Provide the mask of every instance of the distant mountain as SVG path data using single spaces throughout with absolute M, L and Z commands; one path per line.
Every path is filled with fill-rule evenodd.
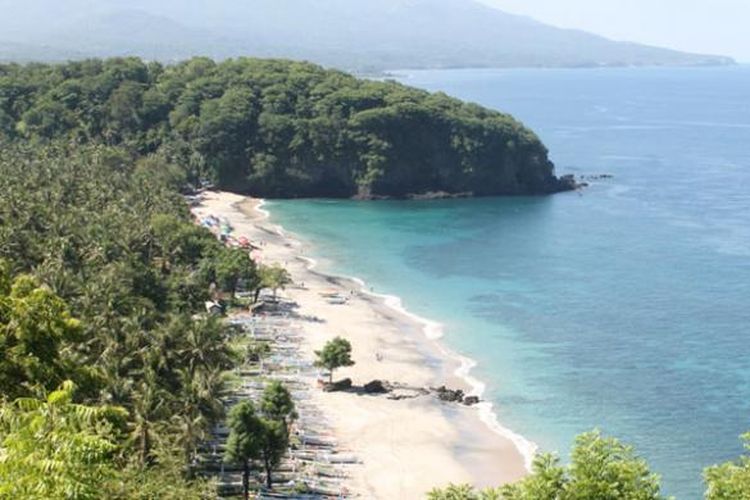
M 378 70 L 394 68 L 495 67 L 538 66 L 713 65 L 734 63 L 729 57 L 693 54 L 632 43 L 612 41 L 583 31 L 559 29 L 521 16 L 512 15 L 471 0 L 163 0 L 157 2 L 142 0 L 27 0 L 20 4 L 14 0 L 0 0 L 0 11 L 6 13 L 0 21 L 3 38 L 23 45 L 0 45 L 0 59 L 57 59 L 82 55 L 93 56 L 137 55 L 151 59 L 172 60 L 198 55 L 224 58 L 244 55 L 304 59 L 339 68 L 359 70 Z
M 51 61 L 55 62 L 64 61 L 72 59 L 80 59 L 87 56 L 82 53 L 78 53 L 72 50 L 67 50 L 41 44 L 38 45 L 0 40 L 0 61 Z

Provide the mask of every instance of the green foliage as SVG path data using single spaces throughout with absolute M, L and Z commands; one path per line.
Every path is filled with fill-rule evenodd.
M 246 360 L 250 362 L 260 362 L 262 359 L 271 354 L 271 348 L 268 342 L 260 341 L 251 341 L 246 347 Z
M 285 428 L 289 425 L 290 421 L 297 418 L 295 407 L 291 394 L 281 382 L 277 381 L 271 381 L 265 388 L 260 401 L 260 409 L 264 416 L 269 419 L 278 421 L 283 423 Z
M 508 486 L 502 489 L 504 497 L 511 500 L 522 500 L 534 498 L 565 499 L 584 499 L 595 498 L 605 500 L 609 499 L 654 500 L 662 499 L 658 476 L 650 472 L 646 461 L 636 455 L 632 447 L 623 444 L 614 438 L 604 437 L 596 430 L 577 436 L 571 455 L 571 463 L 566 467 L 562 467 L 557 459 L 548 455 L 542 455 L 536 458 L 532 475 L 515 485 Z
M 704 478 L 707 486 L 706 497 L 707 500 L 723 500 L 746 499 L 750 498 L 750 455 L 743 455 L 738 461 L 726 463 L 709 467 L 704 471 Z M 742 436 L 746 448 L 750 452 L 750 432 Z
M 229 463 L 238 464 L 243 467 L 243 474 L 242 478 L 244 498 L 249 498 L 249 475 L 252 461 L 261 457 L 263 448 L 266 443 L 267 421 L 256 414 L 254 406 L 251 401 L 242 401 L 233 407 L 228 416 L 228 425 L 230 432 L 226 446 L 224 460 Z
M 40 286 L 37 280 L 31 276 L 19 276 L 11 283 L 8 265 L 0 261 L 0 387 L 4 388 L 4 395 L 11 399 L 32 394 L 35 387 L 53 388 L 70 378 L 80 381 L 87 379 L 88 371 L 78 365 L 78 360 L 70 351 L 70 345 L 80 340 L 82 329 L 79 321 L 71 317 L 66 303 L 48 288 Z
M 182 463 L 172 455 L 160 454 L 156 464 L 149 467 L 144 467 L 133 463 L 129 464 L 118 473 L 118 481 L 113 485 L 105 498 L 128 500 L 207 500 L 216 498 L 216 485 L 211 481 L 200 479 L 186 480 L 182 473 Z
M 471 485 L 450 485 L 444 489 L 436 488 L 430 491 L 427 495 L 428 500 L 499 500 L 502 498 L 497 490 L 489 489 L 478 491 L 474 489 Z
M 479 492 L 468 486 L 452 486 L 431 491 L 428 496 L 431 500 L 488 500 L 492 499 L 519 500 L 661 500 L 659 477 L 650 471 L 645 461 L 636 455 L 632 447 L 622 444 L 616 439 L 602 436 L 598 430 L 578 435 L 571 456 L 571 464 L 562 466 L 558 458 L 549 454 L 538 455 L 534 460 L 532 473 L 517 483 Z
M 260 286 L 272 289 L 275 298 L 279 289 L 283 289 L 288 285 L 292 283 L 292 279 L 289 272 L 278 264 L 276 262 L 270 266 L 261 265 L 258 270 L 260 277 Z
M 76 388 L 72 382 L 67 381 L 43 399 L 23 398 L 0 405 L 0 498 L 57 499 L 151 499 L 155 498 L 197 500 L 215 497 L 215 486 L 206 480 L 187 480 L 182 476 L 183 464 L 175 450 L 157 450 L 158 459 L 156 465 L 144 467 L 137 458 L 129 461 L 122 457 L 123 445 L 122 434 L 128 415 L 123 408 L 104 405 L 92 406 L 72 403 Z
M 227 422 L 230 430 L 230 434 L 227 442 L 225 456 L 225 462 L 243 464 L 253 459 L 258 455 L 258 451 L 260 447 L 261 422 L 255 411 L 254 406 L 251 401 L 242 401 L 233 407 L 229 413 Z
M 603 437 L 597 430 L 578 436 L 571 456 L 572 462 L 569 467 L 570 479 L 566 487 L 569 498 L 631 499 L 636 500 L 661 499 L 659 477 L 651 473 L 645 460 L 635 455 L 632 447 L 621 443 L 615 438 Z
M 288 431 L 283 422 L 270 419 L 262 419 L 262 432 L 260 436 L 260 445 L 259 456 L 264 466 L 266 478 L 266 487 L 270 489 L 273 487 L 272 473 L 279 465 L 289 446 L 289 438 Z
M 246 250 L 239 249 L 224 249 L 206 264 L 210 267 L 208 271 L 221 289 L 233 295 L 240 283 L 244 283 L 246 288 L 251 289 L 256 288 L 259 284 L 261 276 L 256 268 L 254 261 L 249 256 Z
M 532 466 L 532 473 L 518 484 L 508 486 L 502 489 L 503 497 L 509 500 L 553 499 L 564 498 L 563 493 L 568 481 L 565 468 L 561 466 L 559 458 L 551 454 L 540 454 L 535 457 Z M 587 459 L 582 456 L 583 461 Z
M 432 94 L 391 82 L 368 81 L 306 63 L 242 58 L 218 63 L 200 57 L 167 67 L 131 58 L 73 62 L 61 65 L 0 65 L 0 140 L 42 142 L 58 140 L 121 146 L 135 159 L 155 154 L 163 164 L 170 165 L 168 177 L 179 179 L 172 166 L 180 165 L 191 182 L 207 176 L 222 188 L 267 197 L 382 195 L 400 196 L 428 191 L 473 192 L 479 195 L 541 193 L 560 189 L 545 149 L 537 137 L 512 117 L 453 99 L 441 93 Z
M 121 491 L 134 487 L 126 475 L 155 478 L 151 471 L 160 470 L 162 478 L 181 477 L 173 492 L 189 482 L 196 450 L 223 416 L 222 396 L 225 385 L 222 372 L 233 366 L 238 358 L 232 349 L 228 330 L 218 319 L 194 317 L 203 307 L 213 278 L 204 272 L 220 262 L 236 260 L 236 252 L 230 252 L 206 230 L 195 225 L 181 197 L 174 190 L 178 182 L 173 175 L 162 175 L 173 167 L 157 155 L 134 164 L 134 156 L 123 148 L 54 144 L 46 146 L 4 145 L 0 165 L 0 268 L 0 397 L 11 398 L 28 395 L 70 378 L 82 387 L 76 397 L 90 405 L 117 405 L 127 409 L 128 415 L 116 443 L 117 476 Z M 246 255 L 238 273 L 248 281 L 260 282 L 254 267 Z M 120 128 L 135 126 L 118 106 Z M 111 497 L 120 495 L 115 487 Z
M 336 337 L 325 344 L 324 348 L 319 351 L 315 351 L 317 358 L 315 362 L 315 366 L 326 368 L 329 372 L 329 382 L 332 382 L 333 371 L 338 368 L 355 365 L 351 357 L 352 347 L 349 341 L 341 337 Z
M 68 380 L 43 400 L 27 398 L 4 404 L 0 408 L 0 498 L 57 499 L 92 499 L 101 497 L 102 489 L 115 479 L 116 472 L 114 458 L 118 448 L 115 441 L 116 433 L 112 423 L 124 419 L 125 411 L 119 408 L 103 406 L 96 407 L 79 405 L 72 402 L 75 385 Z
M 250 466 L 253 460 L 260 460 L 265 471 L 267 488 L 272 488 L 272 472 L 280 463 L 289 445 L 288 424 L 297 416 L 290 392 L 279 382 L 274 380 L 265 387 L 260 403 L 260 413 L 256 412 L 254 405 L 249 401 L 239 402 L 229 413 L 228 424 L 230 431 L 225 454 L 225 462 L 243 465 L 243 486 L 247 497 Z

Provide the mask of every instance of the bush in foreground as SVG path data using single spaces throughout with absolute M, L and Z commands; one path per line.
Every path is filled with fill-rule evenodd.
M 559 458 L 550 454 L 541 454 L 535 458 L 531 474 L 517 483 L 494 489 L 477 491 L 468 486 L 450 486 L 444 489 L 434 489 L 427 495 L 430 500 L 580 500 L 588 499 L 605 500 L 662 500 L 659 476 L 651 472 L 645 460 L 636 455 L 634 449 L 613 438 L 602 436 L 598 430 L 578 435 L 571 456 L 571 464 L 561 465 Z

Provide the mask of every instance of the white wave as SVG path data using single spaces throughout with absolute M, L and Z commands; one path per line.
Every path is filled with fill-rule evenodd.
M 538 445 L 501 424 L 494 408 L 494 403 L 487 401 L 482 401 L 473 407 L 478 411 L 480 419 L 490 430 L 512 442 L 523 458 L 526 471 L 531 471 L 532 463 L 538 449 Z M 345 277 L 360 285 L 362 292 L 383 300 L 386 305 L 401 314 L 423 325 L 423 334 L 430 340 L 436 341 L 444 336 L 444 325 L 411 312 L 404 307 L 402 299 L 398 296 L 375 293 L 367 289 L 366 283 L 362 279 L 355 277 Z M 470 372 L 479 364 L 474 360 L 456 353 L 439 342 L 434 343 L 446 358 L 458 361 L 459 365 L 453 373 L 471 387 L 467 395 L 476 396 L 481 399 L 486 391 L 486 384 L 475 377 Z
M 257 205 L 256 203 L 255 210 L 258 212 L 262 215 L 262 219 L 265 220 L 270 218 L 270 211 L 266 210 L 263 208 L 266 204 L 267 203 L 265 199 L 259 199 Z
M 438 322 L 420 316 L 406 309 L 401 298 L 394 295 L 380 294 L 369 289 L 365 281 L 356 276 L 338 275 L 326 271 L 326 275 L 351 281 L 357 284 L 360 288 L 360 292 L 383 301 L 386 306 L 398 313 L 422 325 L 422 331 L 426 338 L 432 341 L 436 341 L 444 336 L 444 325 Z M 482 401 L 472 407 L 478 411 L 480 420 L 493 432 L 511 441 L 524 459 L 525 468 L 530 472 L 533 460 L 538 449 L 537 444 L 501 424 L 494 409 L 494 403 L 487 401 Z M 434 342 L 437 347 L 446 358 L 457 361 L 459 365 L 453 373 L 471 387 L 467 395 L 476 396 L 481 399 L 486 391 L 486 384 L 475 377 L 470 372 L 479 364 L 474 360 L 465 356 L 455 353 L 439 342 Z M 295 246 L 302 245 L 301 241 L 288 235 L 281 225 L 272 226 L 277 233 Z M 300 259 L 307 262 L 306 269 L 313 271 L 318 265 L 318 261 L 311 257 L 299 255 Z M 264 219 L 268 219 L 271 215 L 268 211 L 262 208 L 265 204 L 265 200 L 260 200 L 255 209 L 262 214 Z

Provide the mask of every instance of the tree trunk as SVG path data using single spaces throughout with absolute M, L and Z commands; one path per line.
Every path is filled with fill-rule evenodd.
M 333 369 L 330 369 L 329 372 L 329 384 L 332 384 Z
M 266 485 L 269 490 L 273 489 L 272 478 L 272 468 L 270 463 L 268 459 L 265 459 L 264 462 L 265 462 L 266 476 Z
M 184 453 L 185 453 L 186 467 L 186 478 L 191 481 L 194 477 L 193 464 L 193 454 L 192 449 L 189 443 L 186 443 Z
M 141 428 L 140 439 L 140 446 L 141 450 L 140 461 L 142 466 L 148 465 L 150 452 L 150 444 L 148 423 L 144 422 Z
M 249 465 L 247 459 L 243 463 L 243 476 L 242 480 L 243 488 L 243 497 L 245 500 L 249 500 Z
M 257 303 L 258 301 L 261 290 L 260 286 L 259 288 L 256 288 L 255 293 L 254 299 L 254 303 Z

